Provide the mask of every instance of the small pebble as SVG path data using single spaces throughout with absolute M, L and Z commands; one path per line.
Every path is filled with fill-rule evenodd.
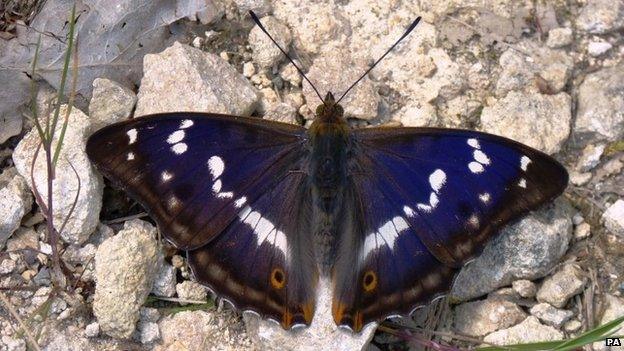
M 223 60 L 228 61 L 229 61 L 229 54 L 227 52 L 223 51 L 219 53 L 219 55 Z
M 596 57 L 601 56 L 612 48 L 611 44 L 607 42 L 590 42 L 588 45 L 588 52 L 590 56 Z
M 574 234 L 575 239 L 580 240 L 584 239 L 590 236 L 591 234 L 591 227 L 588 223 L 584 222 L 575 227 Z
M 248 78 L 252 77 L 255 73 L 255 68 L 252 62 L 246 62 L 243 66 L 243 75 Z
M 98 323 L 97 322 L 93 322 L 85 327 L 85 336 L 89 338 L 94 338 L 98 336 L 100 332 L 100 327 Z
M 577 331 L 581 328 L 582 324 L 581 322 L 575 319 L 574 319 L 566 322 L 563 327 L 564 330 L 569 333 L 573 333 Z
M 171 264 L 177 269 L 178 269 L 182 268 L 184 264 L 184 260 L 182 256 L 178 255 L 174 255 L 171 260 Z
M 204 39 L 200 37 L 196 37 L 192 42 L 192 45 L 197 48 L 200 48 L 204 41 Z
M 519 295 L 524 298 L 530 298 L 534 297 L 537 291 L 537 289 L 536 285 L 532 282 L 528 280 L 519 280 L 512 282 L 512 289 Z

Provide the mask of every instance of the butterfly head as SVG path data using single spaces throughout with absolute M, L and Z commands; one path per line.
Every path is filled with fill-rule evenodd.
M 342 107 L 336 101 L 332 93 L 328 92 L 322 104 L 319 105 L 316 110 L 316 117 L 318 121 L 328 123 L 340 123 L 343 119 L 344 111 Z

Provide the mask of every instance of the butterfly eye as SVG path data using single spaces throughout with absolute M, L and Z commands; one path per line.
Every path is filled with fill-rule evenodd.
M 283 270 L 279 268 L 275 268 L 272 272 L 270 278 L 271 285 L 276 289 L 282 289 L 285 285 L 285 274 Z
M 363 287 L 366 292 L 370 292 L 374 290 L 377 286 L 378 280 L 377 281 L 377 276 L 373 271 L 369 270 L 364 274 L 363 281 Z

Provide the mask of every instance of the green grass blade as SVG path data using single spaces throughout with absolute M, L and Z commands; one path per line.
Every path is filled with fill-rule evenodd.
M 76 8 L 75 4 L 74 4 L 71 12 L 69 24 L 69 36 L 62 74 L 61 81 L 58 94 L 56 107 L 52 124 L 51 133 L 51 140 L 52 138 L 59 118 L 61 102 L 64 95 L 65 86 L 69 69 L 69 65 L 73 47 L 74 47 L 75 12 Z M 58 161 L 58 159 L 63 142 L 68 122 L 68 117 L 71 110 L 71 101 L 68 105 L 67 113 L 65 117 L 59 139 L 54 152 L 53 161 L 53 167 L 55 167 Z M 73 75 L 74 83 L 75 81 L 77 72 L 74 71 Z
M 41 35 L 39 35 L 36 47 L 31 70 L 31 110 L 33 117 L 33 121 L 38 133 L 41 140 L 45 143 L 45 136 L 44 131 L 40 123 L 38 114 L 37 99 L 37 87 L 35 81 L 35 75 L 37 68 L 38 61 L 41 43 Z

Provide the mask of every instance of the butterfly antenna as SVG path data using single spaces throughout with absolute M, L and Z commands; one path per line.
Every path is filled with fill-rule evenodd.
M 420 21 L 422 17 L 418 16 L 407 29 L 403 35 L 388 49 L 384 54 L 369 67 L 362 76 L 361 76 L 343 93 L 336 103 L 339 103 L 352 88 L 356 85 L 381 61 L 398 45 L 401 41 L 411 33 Z
M 294 66 L 303 77 L 310 85 L 313 89 L 321 101 L 324 102 L 323 98 L 316 88 L 308 78 L 302 70 L 285 51 L 273 38 L 268 32 L 262 24 L 257 16 L 254 12 L 250 10 L 249 12 L 251 17 L 258 26 L 269 38 L 277 47 L 288 59 Z

